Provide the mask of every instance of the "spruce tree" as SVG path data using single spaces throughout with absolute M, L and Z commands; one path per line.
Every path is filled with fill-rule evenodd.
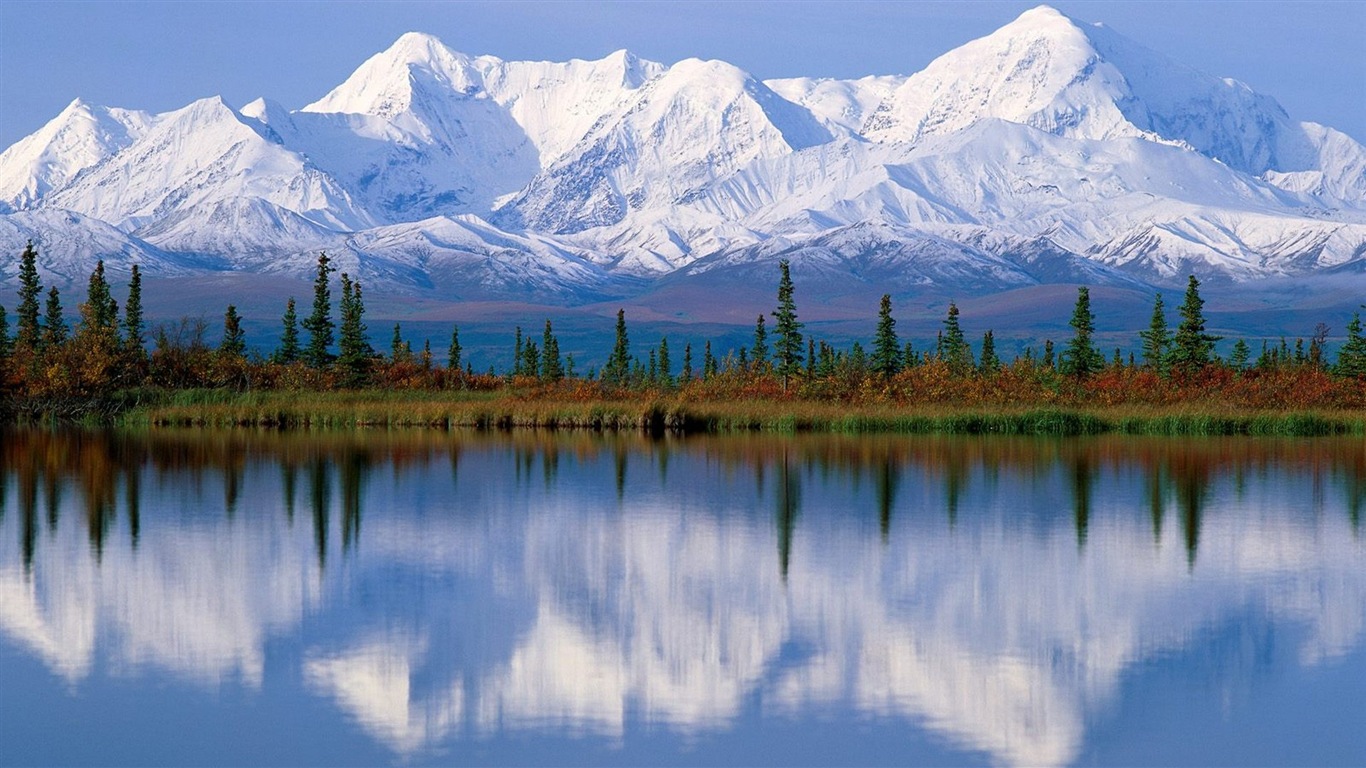
M 145 354 L 145 324 L 141 296 L 141 274 L 139 265 L 133 264 L 128 289 L 128 295 L 124 310 L 123 334 L 124 347 L 139 356 Z
M 670 388 L 673 384 L 670 355 L 668 345 L 667 337 L 662 337 L 659 348 L 658 369 L 656 383 L 663 388 Z
M 885 293 L 881 298 L 872 359 L 872 370 L 887 379 L 899 372 L 901 365 L 901 350 L 895 329 L 895 320 L 892 316 L 891 296 Z
M 1073 328 L 1074 334 L 1061 354 L 1060 369 L 1063 374 L 1083 378 L 1099 371 L 1104 368 L 1104 359 L 1092 340 L 1094 329 L 1094 315 L 1091 310 L 1089 298 L 1089 289 L 1083 286 L 1078 288 L 1078 296 L 1069 325 Z
M 804 326 L 797 319 L 794 297 L 794 289 L 790 274 L 790 266 L 788 260 L 784 259 L 779 261 L 780 277 L 778 292 L 778 307 L 772 314 L 775 320 L 775 330 L 776 338 L 774 354 L 775 362 L 775 373 L 780 377 L 783 389 L 786 392 L 789 380 L 800 373 L 803 360 L 802 351 L 802 335 L 800 329 Z
M 353 281 L 344 272 L 341 276 L 342 294 L 340 309 L 341 323 L 338 344 L 338 365 L 343 370 L 345 386 L 360 387 L 366 382 L 369 370 L 371 350 L 366 338 L 367 329 L 363 320 L 364 310 L 362 287 L 360 281 Z
M 983 338 L 981 355 L 979 365 L 979 371 L 985 375 L 991 375 L 999 372 L 1001 366 L 1001 362 L 995 350 L 994 338 L 994 334 L 992 330 L 987 330 Z
M 691 345 L 689 342 L 685 347 L 682 368 L 680 376 L 680 382 L 685 385 L 691 382 L 693 375 Z
M 540 373 L 539 369 L 541 356 L 540 351 L 536 344 L 528 337 L 524 343 L 523 352 L 523 357 L 520 368 L 522 372 L 522 375 L 539 378 Z
M 1043 367 L 1051 369 L 1055 366 L 1055 348 L 1052 339 L 1045 339 L 1044 352 L 1042 362 Z
M 805 372 L 808 379 L 814 378 L 816 374 L 816 367 L 817 363 L 816 356 L 816 348 L 814 338 L 807 337 L 806 370 Z
M 703 380 L 708 380 L 715 376 L 718 368 L 716 360 L 712 352 L 711 340 L 705 341 L 703 368 Z
M 298 328 L 295 299 L 291 296 L 287 302 L 286 310 L 282 318 L 283 327 L 280 346 L 275 355 L 276 362 L 283 364 L 290 364 L 298 361 L 300 356 Z
M 1186 375 L 1192 375 L 1208 365 L 1212 360 L 1214 345 L 1221 337 L 1208 334 L 1205 330 L 1205 321 L 1202 310 L 1204 302 L 1198 294 L 1199 282 L 1192 274 L 1188 281 L 1188 285 L 1183 303 L 1179 310 L 1181 321 L 1173 338 L 1170 362 L 1172 368 Z
M 602 379 L 607 383 L 617 386 L 625 385 L 630 374 L 630 360 L 629 341 L 625 319 L 624 309 L 619 309 L 617 316 L 614 346 L 606 364 L 602 371 Z
M 48 292 L 45 307 L 42 337 L 39 347 L 48 349 L 55 348 L 66 341 L 68 334 L 68 329 L 64 319 L 59 290 L 56 286 L 52 286 Z
M 553 333 L 551 321 L 547 318 L 544 329 L 541 352 L 540 375 L 543 380 L 550 382 L 557 382 L 565 378 L 565 371 L 556 336 Z
M 1165 375 L 1169 371 L 1168 358 L 1171 342 L 1171 337 L 1165 316 L 1162 296 L 1159 292 L 1155 297 L 1153 311 L 1148 329 L 1140 332 L 1144 364 L 1151 370 Z
M 459 330 L 458 325 L 454 325 L 452 331 L 451 339 L 448 349 L 448 358 L 447 362 L 449 370 L 458 372 L 461 368 L 462 358 L 462 349 L 459 338 Z
M 230 304 L 225 312 L 223 336 L 218 350 L 224 357 L 239 358 L 244 357 L 246 350 L 245 335 L 241 325 L 241 318 L 235 306 Z
M 908 369 L 913 368 L 919 365 L 920 361 L 920 356 L 914 348 L 911 341 L 907 341 L 904 346 L 902 353 L 902 369 Z
M 116 331 L 117 323 L 117 305 L 112 296 L 105 274 L 104 260 L 99 260 L 88 281 L 87 300 L 81 307 L 82 324 L 92 331 Z
M 522 329 L 518 326 L 515 330 L 515 342 L 513 356 L 513 363 L 510 375 L 515 376 L 523 375 L 524 343 Z
M 401 330 L 401 324 L 395 322 L 391 344 L 391 362 L 395 364 L 410 362 L 405 355 L 405 343 L 402 337 Z
M 1243 339 L 1239 338 L 1234 345 L 1229 361 L 1230 367 L 1237 371 L 1241 371 L 1246 368 L 1250 355 L 1250 348 Z
M 334 338 L 335 325 L 331 315 L 331 304 L 329 282 L 329 275 L 335 271 L 325 253 L 320 253 L 315 280 L 312 313 L 301 325 L 311 334 L 305 354 L 305 361 L 314 368 L 326 367 L 331 358 L 330 351 Z
M 431 350 L 430 339 L 424 339 L 423 351 L 420 360 L 422 369 L 425 371 L 430 371 L 432 367 L 433 356 Z
M 9 331 L 7 314 L 3 305 L 0 305 L 0 362 L 11 354 L 11 340 L 9 336 Z M 0 377 L 3 377 L 3 370 L 0 368 Z
M 16 311 L 16 328 L 15 347 L 34 351 L 41 346 L 41 328 L 39 322 L 40 305 L 39 300 L 42 295 L 42 286 L 36 267 L 37 252 L 30 240 L 21 255 L 19 301 Z
M 955 303 L 951 302 L 943 323 L 944 327 L 942 339 L 942 358 L 953 372 L 959 374 L 968 373 L 973 367 L 972 351 L 966 341 L 959 322 L 959 311 Z
M 1366 338 L 1363 334 L 1360 312 L 1355 312 L 1352 319 L 1346 326 L 1348 336 L 1338 355 L 1334 370 L 1337 375 L 1360 378 L 1366 378 Z
M 769 361 L 769 348 L 767 342 L 767 334 L 765 324 L 765 318 L 762 314 L 757 317 L 754 335 L 754 340 L 752 349 L 753 367 L 755 371 L 763 373 Z

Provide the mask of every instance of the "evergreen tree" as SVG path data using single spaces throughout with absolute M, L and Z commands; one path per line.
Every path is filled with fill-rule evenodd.
M 105 274 L 104 260 L 99 260 L 88 281 L 87 300 L 81 307 L 82 324 L 95 332 L 116 331 L 117 325 L 117 305 L 112 296 Z
M 551 320 L 547 319 L 544 327 L 541 355 L 541 378 L 546 381 L 557 382 L 565 378 L 565 371 L 560 352 L 557 339 L 552 330 Z
M 899 372 L 901 365 L 901 350 L 895 329 L 895 320 L 892 316 L 891 296 L 885 293 L 881 298 L 872 359 L 872 370 L 887 379 Z
M 132 267 L 127 299 L 124 310 L 124 346 L 138 356 L 145 354 L 145 324 L 141 296 L 141 274 L 139 266 L 135 264 Z
M 691 382 L 693 378 L 692 355 L 690 342 L 685 347 L 682 368 L 680 376 L 680 382 L 685 385 Z M 0 313 L 1 318 L 3 313 Z
M 783 390 L 786 391 L 789 380 L 800 372 L 803 360 L 802 353 L 802 335 L 800 329 L 804 326 L 797 319 L 789 262 L 784 259 L 779 261 L 780 271 L 780 278 L 778 290 L 778 307 L 772 314 L 775 320 L 776 347 L 774 352 L 776 365 L 775 371 L 781 380 Z
M 279 348 L 276 353 L 275 358 L 276 362 L 283 364 L 290 364 L 298 361 L 300 357 L 298 326 L 295 299 L 291 296 L 287 302 L 286 310 L 282 318 L 283 329 Z
M 523 374 L 524 344 L 522 330 L 519 325 L 515 330 L 516 334 L 511 375 L 515 377 Z
M 617 316 L 614 347 L 602 372 L 602 379 L 607 383 L 617 386 L 622 386 L 626 384 L 630 373 L 630 362 L 629 341 L 625 319 L 624 309 L 619 309 Z
M 648 353 L 648 363 L 646 375 L 646 380 L 652 385 L 658 384 L 658 371 L 656 354 L 656 350 L 652 346 Z
M 312 313 L 301 325 L 311 334 L 305 354 L 305 361 L 314 368 L 324 368 L 331 360 L 330 349 L 333 343 L 335 325 L 331 315 L 331 304 L 329 282 L 329 275 L 335 271 L 325 253 L 320 253 L 314 285 L 314 296 Z
M 816 374 L 816 367 L 817 363 L 816 356 L 816 350 L 814 338 L 807 337 L 806 370 L 805 372 L 808 379 L 814 378 Z
M 226 357 L 237 358 L 244 357 L 246 352 L 245 335 L 241 325 L 241 318 L 235 306 L 230 304 L 225 312 L 223 336 L 219 348 L 220 354 Z
M 659 348 L 657 385 L 667 389 L 673 385 L 673 381 L 670 356 L 668 345 L 667 337 L 662 337 Z
M 909 369 L 918 366 L 920 362 L 920 357 L 914 348 L 911 341 L 907 341 L 904 346 L 902 353 L 902 365 L 903 369 Z
M 59 291 L 55 285 L 48 292 L 45 307 L 42 337 L 39 347 L 48 349 L 55 348 L 66 341 L 68 334 L 68 329 L 64 320 Z
M 411 362 L 407 353 L 407 346 L 402 337 L 401 328 L 401 324 L 395 323 L 393 330 L 393 335 L 391 341 L 391 362 L 395 364 Z
M 452 371 L 460 371 L 462 359 L 462 348 L 459 339 L 459 332 L 458 325 L 453 327 L 450 344 L 448 350 L 448 368 Z
M 995 350 L 994 338 L 994 334 L 992 330 L 987 330 L 983 338 L 981 356 L 979 364 L 979 371 L 985 375 L 991 375 L 999 372 L 1001 366 L 1001 362 Z
M 421 365 L 424 371 L 429 371 L 432 369 L 433 361 L 433 356 L 431 350 L 430 339 L 424 339 L 423 351 L 420 358 Z
M 855 374 L 861 374 L 866 373 L 868 366 L 868 362 L 866 352 L 859 341 L 855 341 L 852 346 L 848 361 L 851 372 Z
M 717 375 L 717 362 L 712 352 L 711 341 L 709 340 L 705 342 L 703 368 L 703 380 L 707 380 L 712 378 Z
M 1246 368 L 1250 355 L 1250 349 L 1244 340 L 1240 338 L 1236 342 L 1232 350 L 1231 356 L 1229 361 L 1230 365 L 1234 370 L 1241 371 Z
M 17 309 L 15 347 L 29 350 L 37 350 L 41 344 L 41 330 L 39 322 L 40 305 L 39 300 L 42 295 L 42 286 L 36 267 L 37 252 L 30 240 L 22 253 L 19 274 L 20 283 L 19 296 L 20 300 Z
M 941 357 L 948 365 L 951 371 L 958 374 L 968 373 L 973 367 L 972 351 L 966 341 L 959 322 L 959 311 L 955 303 L 951 302 L 948 309 L 946 317 L 943 322 L 942 351 Z
M 1055 350 L 1053 341 L 1050 339 L 1045 339 L 1044 353 L 1042 363 L 1043 367 L 1051 369 L 1055 366 Z
M 520 368 L 522 372 L 522 375 L 539 378 L 539 368 L 541 356 L 540 351 L 536 344 L 528 338 L 524 343 L 523 352 L 523 357 Z
M 767 334 L 765 324 L 765 318 L 762 314 L 757 317 L 752 350 L 753 366 L 755 371 L 762 373 L 767 366 L 769 358 L 769 348 L 767 342 Z
M 1149 369 L 1165 375 L 1169 371 L 1168 363 L 1171 341 L 1171 337 L 1165 316 L 1162 294 L 1158 293 L 1155 297 L 1153 311 L 1148 330 L 1139 332 L 1142 342 L 1142 352 L 1144 363 Z
M 338 344 L 338 364 L 344 375 L 344 385 L 351 387 L 363 386 L 367 381 L 372 350 L 366 339 L 367 328 L 363 320 L 364 310 L 362 287 L 360 281 L 352 281 L 347 273 L 343 273 L 341 277 L 342 287 L 342 296 L 340 310 L 341 321 Z
M 1355 312 L 1352 319 L 1346 326 L 1348 336 L 1338 355 L 1334 371 L 1339 375 L 1360 378 L 1366 378 L 1366 338 L 1363 334 L 1360 312 Z
M 1308 359 L 1309 364 L 1318 369 L 1322 369 L 1325 364 L 1324 352 L 1327 339 L 1330 329 L 1325 323 L 1319 322 L 1316 326 L 1312 337 L 1310 343 Z
M 1094 327 L 1094 315 L 1090 309 L 1089 289 L 1083 286 L 1078 288 L 1078 296 L 1069 325 L 1073 328 L 1074 334 L 1061 354 L 1060 369 L 1063 374 L 1083 378 L 1099 371 L 1104 367 L 1104 359 L 1092 342 Z
M 1191 274 L 1183 303 L 1179 310 L 1181 321 L 1173 338 L 1170 359 L 1171 367 L 1187 375 L 1194 374 L 1211 362 L 1215 342 L 1222 338 L 1206 333 L 1202 308 L 1204 303 L 1198 293 L 1199 281 Z
M 0 361 L 9 356 L 11 352 L 11 340 L 9 336 L 8 319 L 4 306 L 0 304 Z M 3 381 L 3 370 L 0 368 L 0 381 Z

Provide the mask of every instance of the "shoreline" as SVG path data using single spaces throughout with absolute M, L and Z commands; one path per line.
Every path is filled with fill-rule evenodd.
M 132 405 L 111 420 L 117 426 L 302 429 L 397 428 L 432 429 L 522 429 L 612 431 L 687 434 L 750 433 L 1087 435 L 1111 433 L 1141 435 L 1266 435 L 1289 436 L 1366 435 L 1366 409 L 1255 410 L 1210 404 L 1082 406 L 1052 404 L 952 405 L 845 404 L 792 399 L 710 400 L 668 396 L 580 399 L 510 395 L 506 393 L 455 393 L 368 391 L 305 393 L 278 391 L 235 393 L 206 390 L 171 393 L 165 402 Z

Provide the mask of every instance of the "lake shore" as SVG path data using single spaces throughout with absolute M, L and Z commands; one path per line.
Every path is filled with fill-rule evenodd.
M 132 405 L 116 418 L 124 426 L 178 426 L 330 429 L 368 427 L 402 428 L 569 429 L 664 432 L 688 434 L 742 432 L 904 433 L 1073 435 L 1111 433 L 1165 435 L 1298 435 L 1366 434 L 1366 409 L 1257 410 L 1207 403 L 1073 407 L 1046 404 L 989 406 L 855 404 L 789 399 L 706 400 L 673 395 L 578 399 L 509 392 L 355 391 L 308 393 L 279 391 L 227 392 L 218 389 L 174 392 L 162 400 Z

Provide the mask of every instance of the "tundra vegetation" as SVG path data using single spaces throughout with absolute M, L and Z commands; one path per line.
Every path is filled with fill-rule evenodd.
M 1199 281 L 1190 276 L 1174 329 L 1169 327 L 1161 294 L 1155 298 L 1150 326 L 1136 335 L 1135 354 L 1107 356 L 1095 345 L 1095 315 L 1087 287 L 1079 287 L 1067 337 L 1056 354 L 1052 339 L 1005 360 L 998 355 L 994 330 L 987 330 L 976 352 L 966 337 L 957 305 L 951 302 L 936 341 L 923 350 L 897 338 L 891 296 L 882 296 L 868 352 L 858 340 L 846 349 L 804 334 L 789 264 L 782 260 L 772 326 L 758 316 L 752 343 L 717 354 L 705 339 L 699 367 L 691 340 L 679 351 L 666 337 L 648 345 L 633 343 L 624 310 L 617 313 L 610 356 L 597 368 L 563 355 L 549 319 L 538 336 L 515 329 L 511 367 L 477 371 L 454 326 L 444 355 L 412 347 L 395 324 L 387 353 L 370 345 L 361 281 L 334 268 L 326 255 L 319 255 L 310 314 L 300 322 L 293 297 L 283 309 L 279 347 L 266 353 L 251 347 L 235 304 L 227 306 L 213 345 L 206 321 L 189 319 L 145 327 L 141 272 L 134 266 L 121 316 L 101 262 L 93 270 L 75 325 L 68 326 L 57 288 L 44 292 L 31 243 L 22 253 L 15 328 L 0 306 L 0 412 L 7 421 L 78 420 L 150 424 L 254 425 L 275 427 L 368 425 L 584 428 L 695 431 L 751 430 L 922 431 L 1070 434 L 1112 431 L 1142 433 L 1313 434 L 1366 432 L 1366 343 L 1359 310 L 1345 323 L 1346 337 L 1333 357 L 1327 353 L 1328 327 L 1321 323 L 1310 340 L 1251 346 L 1239 338 L 1226 358 L 1215 353 L 1219 337 L 1207 332 Z M 341 287 L 334 320 L 333 282 Z

